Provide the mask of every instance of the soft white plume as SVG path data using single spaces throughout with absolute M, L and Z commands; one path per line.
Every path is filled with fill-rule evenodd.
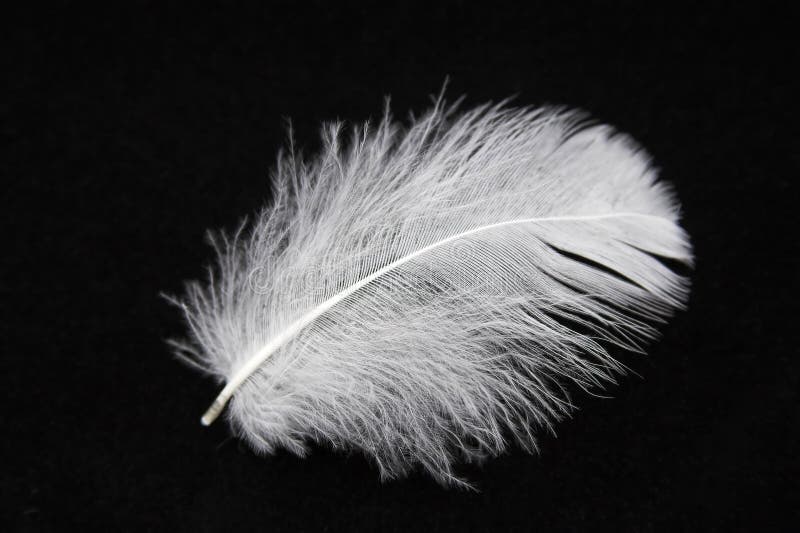
M 190 283 L 182 304 L 190 329 L 190 339 L 175 344 L 180 354 L 228 385 L 203 421 L 210 423 L 230 396 L 228 417 L 237 432 L 262 453 L 281 447 L 303 455 L 310 441 L 361 451 L 376 462 L 383 477 L 394 478 L 419 465 L 444 484 L 463 483 L 453 471 L 454 463 L 500 454 L 513 442 L 532 451 L 537 433 L 571 410 L 565 387 L 593 388 L 611 380 L 621 367 L 603 347 L 612 344 L 636 350 L 656 333 L 652 326 L 682 306 L 688 295 L 688 281 L 665 266 L 656 256 L 692 263 L 688 237 L 678 225 L 679 207 L 668 187 L 658 182 L 648 157 L 630 139 L 605 126 L 587 124 L 583 115 L 561 109 L 511 109 L 503 105 L 486 105 L 460 115 L 439 101 L 431 111 L 404 128 L 386 115 L 376 127 L 360 126 L 344 141 L 339 124 L 325 126 L 323 152 L 309 162 L 291 153 L 278 159 L 272 204 L 233 236 L 214 239 L 220 262 L 207 284 Z

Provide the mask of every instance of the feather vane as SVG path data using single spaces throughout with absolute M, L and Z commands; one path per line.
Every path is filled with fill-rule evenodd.
M 273 203 L 232 236 L 214 238 L 219 263 L 206 284 L 191 283 L 181 302 L 190 330 L 189 340 L 173 343 L 181 356 L 227 384 L 202 421 L 207 425 L 229 404 L 227 415 L 234 429 L 258 451 L 270 453 L 280 447 L 304 456 L 310 442 L 326 443 L 338 449 L 360 450 L 376 463 L 383 478 L 395 478 L 419 465 L 442 484 L 465 484 L 453 468 L 460 461 L 474 461 L 504 452 L 512 442 L 534 451 L 537 429 L 549 428 L 572 409 L 567 390 L 573 385 L 595 391 L 624 369 L 607 351 L 610 344 L 637 351 L 657 334 L 654 326 L 686 303 L 689 281 L 661 262 L 660 257 L 691 264 L 692 252 L 687 235 L 678 224 L 679 205 L 667 186 L 659 182 L 647 156 L 631 139 L 603 125 L 589 124 L 582 114 L 562 109 L 512 109 L 503 104 L 482 106 L 462 114 L 438 100 L 432 110 L 403 128 L 386 114 L 376 127 L 356 127 L 346 143 L 339 123 L 323 128 L 324 149 L 310 161 L 292 153 L 281 155 L 274 173 Z

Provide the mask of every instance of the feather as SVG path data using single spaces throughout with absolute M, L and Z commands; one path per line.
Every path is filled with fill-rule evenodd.
M 313 441 L 344 450 L 359 450 L 375 462 L 383 478 L 397 478 L 420 466 L 443 485 L 465 484 L 454 465 L 500 454 L 513 444 L 535 451 L 537 434 L 571 411 L 568 389 L 599 390 L 625 368 L 607 352 L 612 345 L 638 351 L 657 334 L 654 326 L 686 303 L 689 281 L 665 265 L 664 258 L 691 265 L 692 253 L 687 235 L 678 224 L 679 206 L 669 188 L 658 180 L 646 154 L 629 138 L 568 109 L 510 109 L 506 103 L 482 106 L 462 114 L 439 99 L 428 113 L 401 127 L 387 112 L 376 127 L 356 127 L 347 140 L 340 123 L 324 126 L 322 153 L 309 161 L 291 151 L 278 157 L 272 204 L 231 236 L 212 237 L 219 261 L 206 283 L 192 282 L 180 300 L 190 331 L 189 339 L 173 343 L 178 355 L 227 384 L 201 421 L 209 425 L 228 403 L 227 416 L 235 432 L 264 454 L 282 447 L 302 456 Z

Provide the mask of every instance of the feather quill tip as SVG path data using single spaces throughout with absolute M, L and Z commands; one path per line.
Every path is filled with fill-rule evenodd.
M 212 424 L 218 417 L 226 405 L 226 401 L 225 401 L 218 397 L 206 411 L 201 418 L 201 424 L 204 426 L 208 426 Z

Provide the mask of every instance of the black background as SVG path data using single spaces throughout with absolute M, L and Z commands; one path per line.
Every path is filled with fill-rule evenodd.
M 765 7 L 708 6 L 702 11 L 645 10 L 641 7 L 501 5 L 497 2 L 348 9 L 327 4 L 211 10 L 149 2 L 90 12 L 67 2 L 6 18 L 2 108 L 2 397 L 2 529 L 7 530 L 419 530 L 780 530 L 798 518 L 798 469 L 797 214 L 798 139 L 792 76 L 798 65 L 797 28 L 788 15 Z M 542 435 L 540 456 L 517 451 L 463 471 L 480 492 L 446 491 L 421 474 L 385 485 L 361 455 L 343 456 L 318 447 L 305 461 L 292 456 L 256 457 L 220 423 L 204 430 L 197 419 L 217 391 L 215 384 L 174 360 L 163 339 L 184 334 L 180 316 L 158 294 L 181 292 L 182 280 L 200 277 L 213 255 L 203 240 L 206 228 L 231 228 L 269 200 L 268 170 L 285 138 L 285 117 L 292 118 L 299 144 L 314 151 L 320 120 L 361 121 L 378 116 L 389 93 L 397 116 L 424 109 L 448 75 L 450 96 L 466 95 L 466 107 L 515 94 L 519 105 L 554 103 L 580 107 L 639 139 L 680 195 L 697 257 L 690 308 L 670 322 L 647 356 L 625 360 L 635 369 L 606 400 L 578 395 L 579 412 L 558 427 L 558 436 Z

